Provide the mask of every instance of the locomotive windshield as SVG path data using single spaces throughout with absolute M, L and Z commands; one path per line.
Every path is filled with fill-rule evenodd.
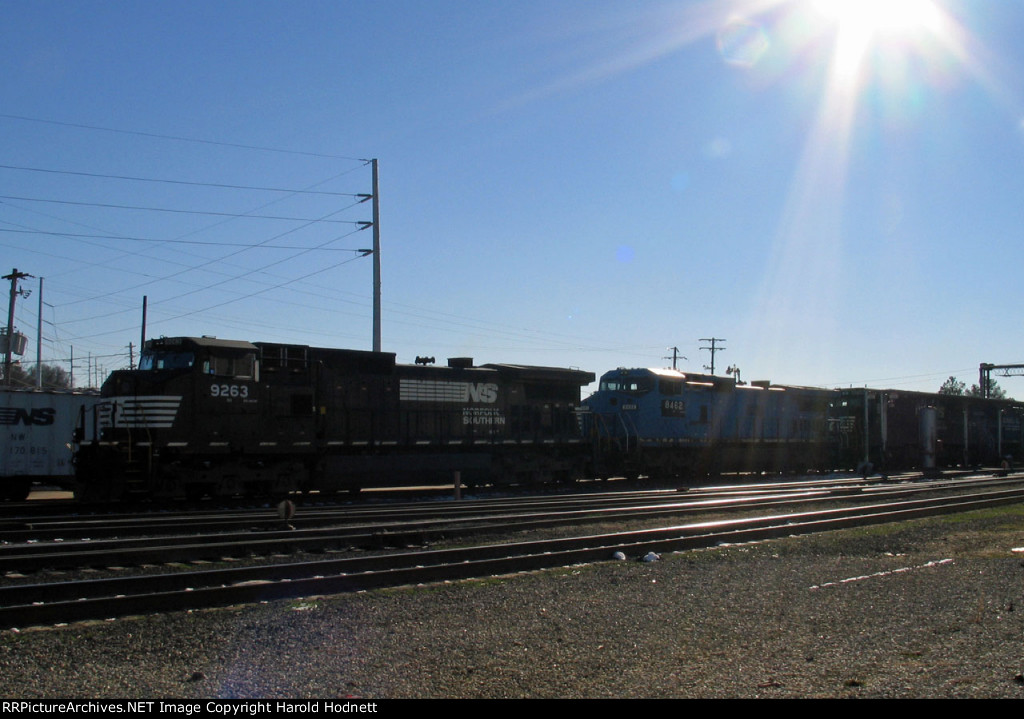
M 600 385 L 600 391 L 614 391 L 638 393 L 650 392 L 653 387 L 653 380 L 649 377 L 643 377 L 639 378 L 631 377 L 622 377 L 613 379 L 603 379 Z
M 139 370 L 160 370 L 187 369 L 192 367 L 195 361 L 195 357 L 192 352 L 143 351 L 139 366 Z

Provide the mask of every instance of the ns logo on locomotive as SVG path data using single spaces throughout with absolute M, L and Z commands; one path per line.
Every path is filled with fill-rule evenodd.
M 768 472 L 853 469 L 869 463 L 884 471 L 925 466 L 999 464 L 1004 456 L 1022 454 L 1024 412 L 1015 402 L 887 390 L 833 390 L 756 382 L 746 386 L 731 378 L 654 369 L 620 369 L 605 373 L 596 392 L 581 402 L 580 389 L 596 379 L 593 373 L 572 369 L 504 364 L 474 365 L 470 358 L 453 358 L 444 366 L 397 364 L 395 354 L 197 337 L 148 340 L 138 369 L 114 371 L 103 385 L 100 400 L 83 412 L 77 428 L 76 495 L 91 500 L 281 494 L 306 491 L 353 491 L 363 487 L 449 481 L 457 470 L 465 483 L 534 483 L 615 476 L 691 478 L 722 472 Z M 931 437 L 930 449 L 921 445 L 923 435 Z

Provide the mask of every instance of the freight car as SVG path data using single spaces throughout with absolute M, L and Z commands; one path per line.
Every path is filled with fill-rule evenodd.
M 6 389 L 0 392 L 0 501 L 20 501 L 26 499 L 34 482 L 69 488 L 73 481 L 72 438 L 81 411 L 95 401 L 95 396 L 88 393 L 65 391 Z
M 234 341 L 203 337 L 177 337 L 147 340 L 138 369 L 115 371 L 104 383 L 96 410 L 82 419 L 76 463 L 76 495 L 84 499 L 105 500 L 139 497 L 168 498 L 241 495 L 282 495 L 290 492 L 356 490 L 362 487 L 450 480 L 457 470 L 466 484 L 554 481 L 583 475 L 587 458 L 576 415 L 581 387 L 595 380 L 593 373 L 570 369 L 498 364 L 475 366 L 469 358 L 450 359 L 447 367 L 396 364 L 394 354 L 271 343 Z
M 862 468 L 867 464 L 880 471 L 893 471 L 916 467 L 925 468 L 996 466 L 1022 456 L 1024 445 L 1024 408 L 1014 400 L 986 399 L 960 395 L 936 394 L 896 390 L 850 389 L 838 391 L 830 409 L 829 419 L 837 466 Z
M 733 379 L 701 374 L 685 374 L 674 370 L 621 368 L 602 375 L 598 390 L 584 401 L 582 417 L 585 432 L 595 440 L 595 469 L 600 476 L 623 475 L 631 478 L 642 474 L 656 478 L 687 477 L 724 472 L 804 471 L 826 466 L 831 452 L 827 415 L 834 392 L 813 388 L 773 385 L 764 381 L 742 386 Z

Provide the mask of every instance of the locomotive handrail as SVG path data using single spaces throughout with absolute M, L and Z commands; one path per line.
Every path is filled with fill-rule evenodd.
M 630 446 L 630 427 L 627 426 L 626 422 L 626 418 L 629 417 L 629 420 L 633 425 L 632 429 L 634 442 L 632 444 L 633 450 L 639 449 L 639 430 L 636 426 L 635 422 L 631 416 L 621 413 L 618 416 L 622 422 L 625 432 L 626 450 L 627 452 L 631 451 Z

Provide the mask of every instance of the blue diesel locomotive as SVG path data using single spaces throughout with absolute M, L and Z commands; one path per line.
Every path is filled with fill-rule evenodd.
M 796 472 L 842 470 L 889 472 L 918 468 L 939 470 L 951 467 L 1000 466 L 1024 455 L 1024 409 L 1017 401 L 893 390 L 858 389 L 834 390 L 755 382 L 745 386 L 731 378 L 678 372 L 673 370 L 620 368 L 602 376 L 598 390 L 582 403 L 582 426 L 594 444 L 593 472 L 599 476 L 699 477 L 726 472 Z
M 726 472 L 756 472 L 803 471 L 826 468 L 832 459 L 828 414 L 835 391 L 757 382 L 745 386 L 730 378 L 658 369 L 619 369 L 603 374 L 597 391 L 583 402 L 582 420 L 585 432 L 595 440 L 595 473 L 601 476 L 621 475 L 629 477 L 642 474 L 658 478 L 696 476 Z

